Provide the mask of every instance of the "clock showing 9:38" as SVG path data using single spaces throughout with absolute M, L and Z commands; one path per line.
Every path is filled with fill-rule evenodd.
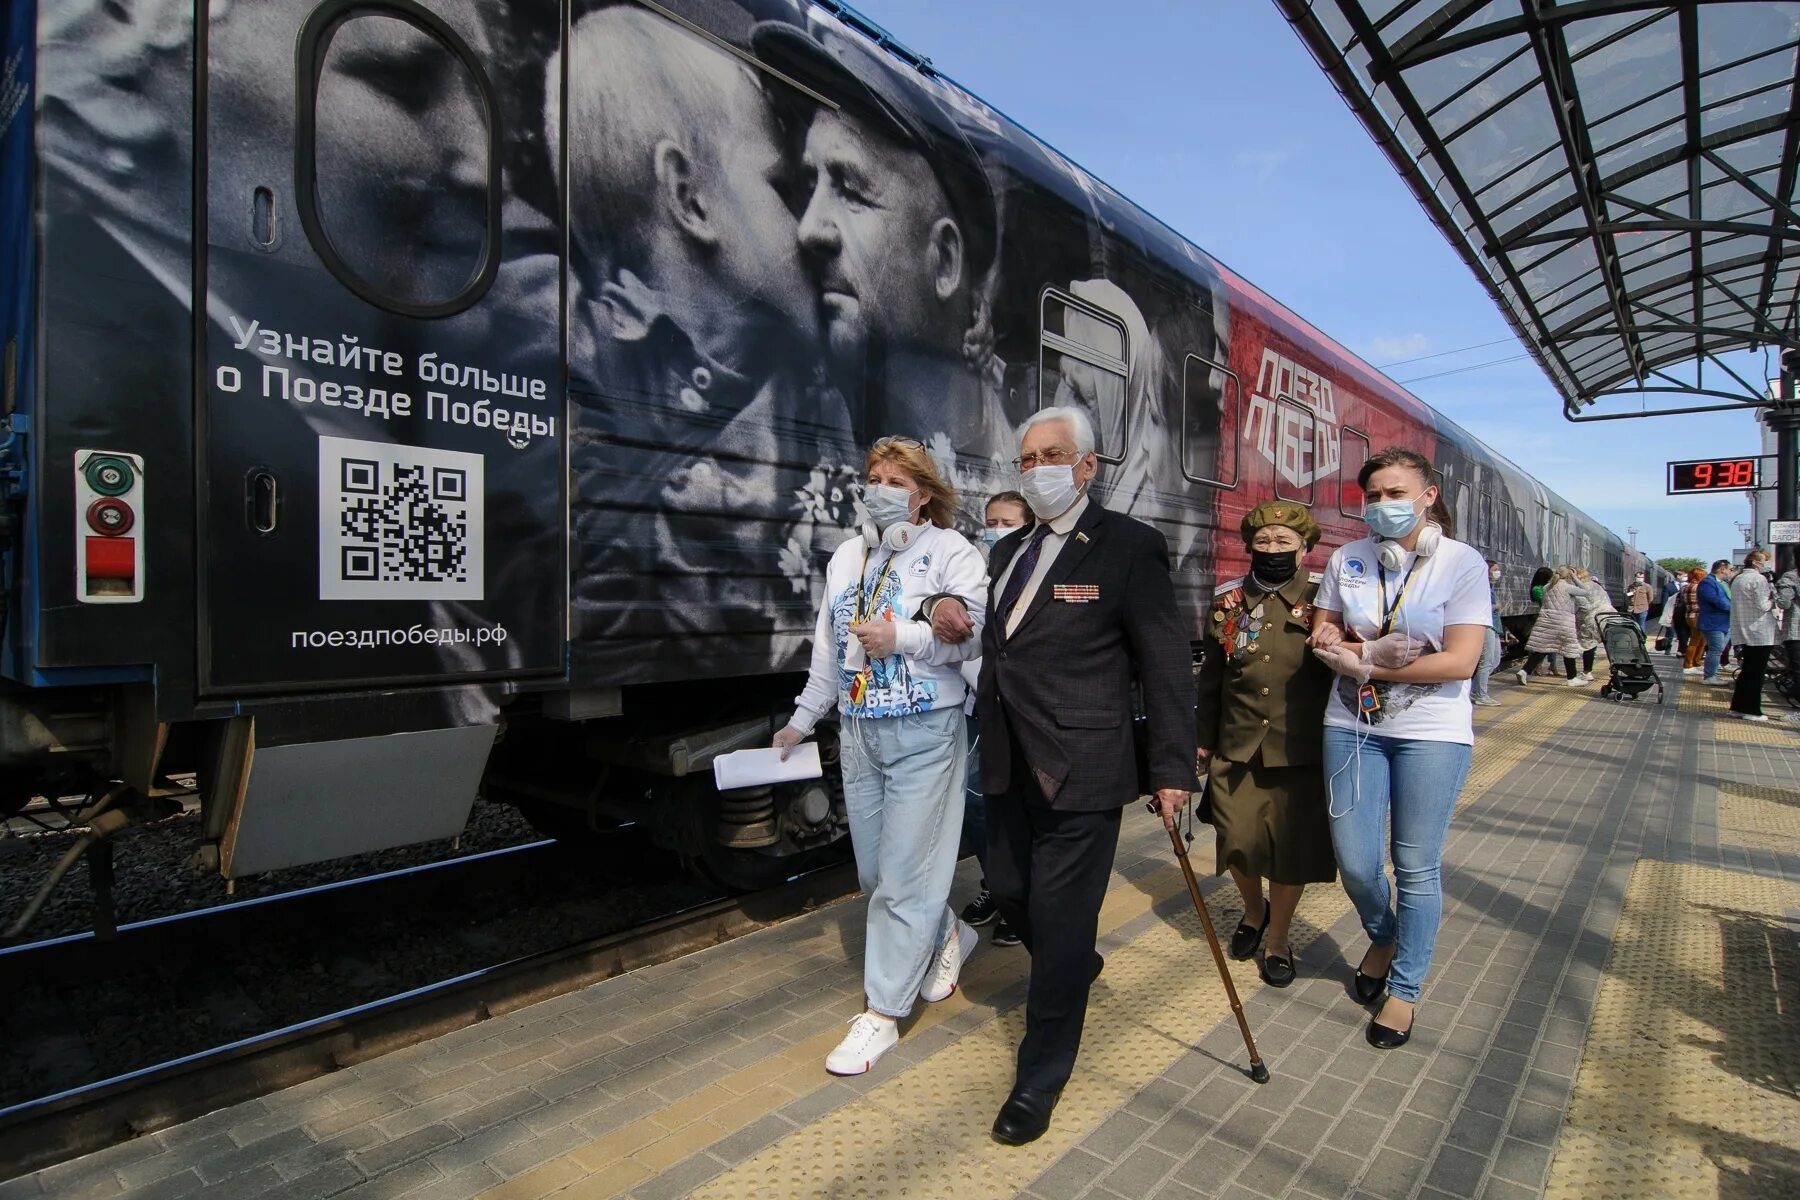
M 1672 462 L 1668 463 L 1667 494 L 1758 490 L 1760 484 L 1760 459 L 1756 456 Z

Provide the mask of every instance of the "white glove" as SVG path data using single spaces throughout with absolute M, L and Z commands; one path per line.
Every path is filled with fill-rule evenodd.
M 1431 648 L 1430 643 L 1403 633 L 1391 633 L 1364 644 L 1363 657 L 1372 665 L 1393 669 L 1404 668 Z
M 1360 685 L 1369 681 L 1372 675 L 1373 664 L 1367 662 L 1349 645 L 1340 644 L 1329 647 L 1315 648 L 1312 652 L 1317 658 L 1337 674 L 1353 679 Z
M 772 740 L 773 747 L 779 750 L 781 760 L 785 761 L 793 748 L 803 742 L 807 735 L 790 724 L 776 732 Z

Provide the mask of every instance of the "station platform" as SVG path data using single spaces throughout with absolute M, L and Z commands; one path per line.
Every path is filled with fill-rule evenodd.
M 1257 1086 L 1160 822 L 1130 809 L 1100 927 L 1107 967 L 1096 986 L 1079 1065 L 1045 1138 L 1021 1149 L 994 1144 L 987 1130 L 1008 1089 L 1023 1016 L 1027 954 L 983 942 L 950 1000 L 920 1007 L 898 1046 L 868 1076 L 838 1080 L 822 1064 L 860 1004 L 861 901 L 850 900 L 678 960 L 627 975 L 0 1186 L 0 1200 L 187 1197 L 404 1197 L 428 1200 L 642 1197 L 871 1197 L 1186 1200 L 1195 1197 L 1793 1197 L 1800 1193 L 1800 724 L 1749 725 L 1724 716 L 1727 692 L 1681 680 L 1672 658 L 1655 656 L 1670 696 L 1620 704 L 1556 681 L 1495 677 L 1500 708 L 1479 709 L 1477 754 L 1446 849 L 1444 920 L 1412 1043 L 1398 1051 L 1373 1051 L 1348 985 L 1366 941 L 1341 887 L 1309 887 L 1293 931 L 1301 979 L 1285 991 L 1262 986 L 1252 963 L 1234 964 L 1236 984 L 1273 1079 Z M 1227 932 L 1240 916 L 1234 888 L 1205 877 L 1214 923 Z M 1210 831 L 1198 826 L 1194 865 L 1211 871 Z M 974 861 L 960 868 L 955 903 L 976 891 Z

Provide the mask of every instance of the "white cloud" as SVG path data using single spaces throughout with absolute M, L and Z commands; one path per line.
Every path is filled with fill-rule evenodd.
M 1266 186 L 1274 177 L 1278 171 L 1296 157 L 1296 149 L 1285 147 L 1239 151 L 1233 157 L 1234 167 L 1248 171 L 1253 177 L 1255 185 L 1259 188 Z
M 1372 340 L 1369 349 L 1371 361 L 1380 364 L 1415 358 L 1428 353 L 1431 347 L 1430 339 L 1422 333 L 1415 332 L 1397 337 L 1378 337 Z

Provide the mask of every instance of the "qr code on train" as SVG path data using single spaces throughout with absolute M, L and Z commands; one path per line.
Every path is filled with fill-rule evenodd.
M 483 596 L 483 457 L 475 454 L 329 437 L 320 437 L 319 587 L 321 599 L 400 600 L 480 600 Z

